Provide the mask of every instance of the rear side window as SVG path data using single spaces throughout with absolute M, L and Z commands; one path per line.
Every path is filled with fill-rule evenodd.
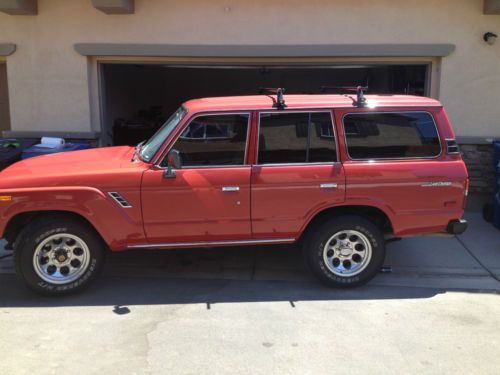
M 352 159 L 391 159 L 433 157 L 439 156 L 441 149 L 439 137 L 435 123 L 431 115 L 426 112 L 402 112 L 398 113 L 359 113 L 345 115 L 343 121 L 348 153 Z
M 312 113 L 260 113 L 258 161 L 259 164 L 309 163 L 332 162 L 336 162 L 336 146 L 331 116 L 329 112 L 316 112 Z

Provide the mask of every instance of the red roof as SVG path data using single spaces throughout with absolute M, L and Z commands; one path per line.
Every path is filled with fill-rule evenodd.
M 245 96 L 217 97 L 194 99 L 186 102 L 185 105 L 189 110 L 195 112 L 209 110 L 240 110 L 263 109 L 273 109 L 273 97 L 264 95 L 255 96 Z M 285 93 L 284 97 L 287 109 L 310 108 L 329 108 L 352 107 L 357 95 L 325 95 L 321 94 L 315 95 L 286 95 Z M 416 107 L 443 106 L 440 102 L 434 99 L 425 97 L 405 95 L 365 95 L 366 100 L 369 107 Z

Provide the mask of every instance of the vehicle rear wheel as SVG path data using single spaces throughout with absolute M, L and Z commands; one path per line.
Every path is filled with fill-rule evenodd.
M 318 279 L 328 286 L 345 288 L 358 286 L 364 284 L 370 280 L 377 274 L 385 259 L 385 245 L 383 236 L 378 227 L 368 220 L 362 217 L 354 215 L 345 215 L 328 221 L 317 228 L 311 234 L 305 244 L 305 254 L 310 267 Z
M 20 233 L 15 245 L 15 263 L 17 275 L 25 282 L 27 286 L 37 292 L 48 295 L 56 295 L 65 294 L 76 291 L 82 288 L 95 278 L 103 263 L 104 257 L 104 243 L 94 230 L 87 225 L 72 218 L 56 217 L 51 219 L 41 218 L 30 224 Z

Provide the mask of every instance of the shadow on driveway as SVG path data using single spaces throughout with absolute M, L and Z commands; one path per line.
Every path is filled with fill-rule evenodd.
M 349 290 L 329 289 L 317 282 L 304 267 L 302 257 L 297 248 L 276 246 L 270 247 L 208 249 L 191 249 L 117 253 L 109 254 L 103 274 L 89 287 L 78 294 L 57 298 L 41 297 L 26 289 L 14 275 L 0 275 L 0 307 L 49 307 L 72 306 L 110 306 L 114 313 L 122 315 L 130 312 L 127 306 L 144 305 L 204 304 L 210 310 L 215 304 L 245 302 L 286 302 L 292 308 L 301 301 L 369 300 L 429 298 L 451 290 L 460 290 L 460 288 L 418 287 L 389 285 L 383 286 L 377 284 L 377 280 L 390 275 L 380 275 L 369 285 Z

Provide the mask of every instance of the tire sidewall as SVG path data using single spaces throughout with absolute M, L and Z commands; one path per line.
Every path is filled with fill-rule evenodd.
M 103 245 L 101 241 L 92 230 L 78 223 L 68 222 L 65 223 L 58 222 L 42 224 L 38 223 L 27 228 L 24 232 L 19 244 L 15 250 L 15 259 L 17 274 L 24 280 L 28 287 L 43 294 L 53 295 L 69 293 L 80 289 L 94 278 L 100 269 L 103 262 Z M 60 233 L 66 233 L 75 235 L 85 242 L 89 250 L 90 259 L 86 270 L 78 279 L 66 284 L 53 284 L 42 279 L 35 270 L 33 264 L 33 259 L 35 250 L 42 241 L 48 237 Z
M 385 245 L 383 237 L 379 229 L 371 222 L 361 217 L 353 216 L 344 216 L 329 221 L 320 226 L 312 236 L 309 242 L 306 255 L 308 259 L 310 268 L 317 277 L 323 282 L 330 286 L 339 287 L 352 287 L 364 284 L 373 278 L 378 272 L 383 264 L 385 257 Z M 354 230 L 359 232 L 366 236 L 372 247 L 372 256 L 366 268 L 358 274 L 351 276 L 342 277 L 335 274 L 329 270 L 324 261 L 323 255 L 325 246 L 330 238 L 336 233 L 343 230 Z

